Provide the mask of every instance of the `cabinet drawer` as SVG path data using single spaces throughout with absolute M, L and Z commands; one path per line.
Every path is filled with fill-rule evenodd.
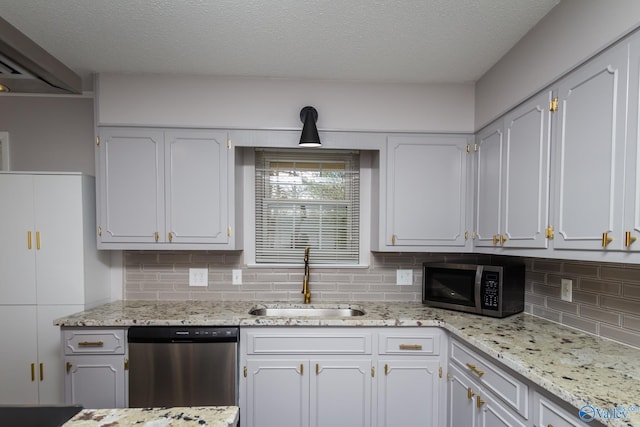
M 398 355 L 402 354 L 409 355 L 440 355 L 440 335 L 436 333 L 423 333 L 411 331 L 406 332 L 381 332 L 379 335 L 378 350 L 379 354 L 389 354 Z
M 258 354 L 262 355 L 273 354 L 372 354 L 372 337 L 370 332 L 363 331 L 327 330 L 323 329 L 322 331 L 296 330 L 247 331 L 243 337 L 246 341 L 247 354 Z
M 468 374 L 478 382 L 484 386 L 525 418 L 528 418 L 528 386 L 523 382 L 515 378 L 504 370 L 498 367 L 473 351 L 452 339 L 450 350 L 450 360 L 457 364 Z
M 580 421 L 578 414 L 578 409 L 576 409 L 574 414 L 569 413 L 538 393 L 534 393 L 534 401 L 533 405 L 535 413 L 534 414 L 534 425 L 544 427 L 550 426 L 557 427 L 573 427 L 586 426 L 587 424 Z
M 82 354 L 125 354 L 126 344 L 126 333 L 125 329 L 86 330 L 80 329 L 66 330 L 63 333 L 64 351 L 65 355 Z

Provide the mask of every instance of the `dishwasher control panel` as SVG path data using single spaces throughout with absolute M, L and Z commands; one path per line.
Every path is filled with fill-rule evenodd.
M 229 342 L 237 342 L 239 334 L 239 327 L 217 327 L 195 326 L 137 326 L 135 327 L 130 327 L 128 333 L 128 342 Z

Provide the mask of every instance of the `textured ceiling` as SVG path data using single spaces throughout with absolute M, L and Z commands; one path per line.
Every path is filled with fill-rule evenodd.
M 0 0 L 0 15 L 49 52 L 85 78 L 94 72 L 171 73 L 228 76 L 302 78 L 398 82 L 475 82 L 561 0 L 137 0 Z

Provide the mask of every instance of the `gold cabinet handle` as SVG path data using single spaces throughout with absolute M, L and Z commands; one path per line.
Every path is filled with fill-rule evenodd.
M 174 233 L 170 232 L 168 234 L 168 239 L 170 243 L 172 242 L 173 238 L 173 234 Z
M 480 377 L 481 377 L 484 375 L 484 371 L 478 369 L 475 365 L 467 363 L 467 367 L 477 375 Z
M 480 396 L 477 396 L 476 401 L 476 406 L 479 410 L 486 402 L 480 398 Z
M 496 246 L 498 241 L 498 237 L 497 235 L 493 235 L 493 245 Z
M 371 377 L 374 378 L 375 376 L 375 368 L 373 365 L 371 368 Z
M 385 364 L 384 367 L 384 371 L 385 375 L 388 375 L 389 370 L 388 369 L 388 364 Z
M 504 245 L 504 243 L 508 240 L 506 236 L 502 235 L 499 235 L 499 241 L 500 245 Z
M 632 236 L 630 231 L 626 231 L 628 232 L 625 232 L 625 247 L 630 247 L 632 243 L 634 243 L 637 239 L 637 238 Z
M 555 427 L 551 424 L 547 424 L 549 425 L 546 427 Z
M 304 370 L 303 367 L 304 366 L 301 362 L 300 367 L 300 375 L 303 375 Z
M 35 363 L 31 363 L 31 381 L 34 382 L 35 380 Z
M 391 240 L 391 244 L 394 245 L 395 245 L 396 240 L 396 236 L 397 235 L 393 234 Z
M 613 238 L 612 238 L 608 236 L 608 232 L 604 232 L 602 235 L 602 247 L 605 247 L 613 241 Z
M 246 379 L 248 372 L 246 365 L 243 370 L 243 374 Z
M 128 371 L 129 369 L 129 360 L 128 358 L 124 360 L 124 367 L 125 371 Z
M 399 347 L 400 350 L 422 350 L 422 345 L 416 344 L 400 344 Z
M 159 234 L 156 230 L 155 234 L 154 232 L 155 242 L 158 242 L 159 238 Z
M 36 249 L 39 250 L 41 249 L 41 234 L 38 230 L 36 233 Z
M 81 347 L 102 347 L 104 346 L 104 342 L 102 341 L 82 341 L 84 342 L 80 342 L 77 344 Z
M 315 367 L 315 371 L 316 375 L 319 375 L 319 364 L 316 363 Z
M 44 379 L 44 372 L 43 363 L 40 363 L 39 366 L 39 371 L 40 381 L 43 381 Z
M 470 387 L 468 387 L 467 392 L 467 396 L 470 401 L 475 395 L 475 394 Z
M 100 226 L 98 226 L 97 233 L 98 231 L 98 236 L 102 236 L 102 227 Z
M 71 371 L 72 367 L 72 364 L 70 362 L 66 362 L 66 370 L 67 374 Z
M 32 248 L 32 233 L 33 232 L 29 231 L 27 233 L 27 244 L 28 250 L 31 250 Z

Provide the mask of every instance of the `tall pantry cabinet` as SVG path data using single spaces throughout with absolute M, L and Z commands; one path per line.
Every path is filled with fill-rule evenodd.
M 60 404 L 64 402 L 64 372 L 59 327 L 53 325 L 53 320 L 110 300 L 108 253 L 97 252 L 95 233 L 95 182 L 93 177 L 75 173 L 29 173 L 9 172 L 0 174 L 0 278 L 0 321 L 3 326 L 0 336 L 3 346 L 0 363 L 0 404 Z

